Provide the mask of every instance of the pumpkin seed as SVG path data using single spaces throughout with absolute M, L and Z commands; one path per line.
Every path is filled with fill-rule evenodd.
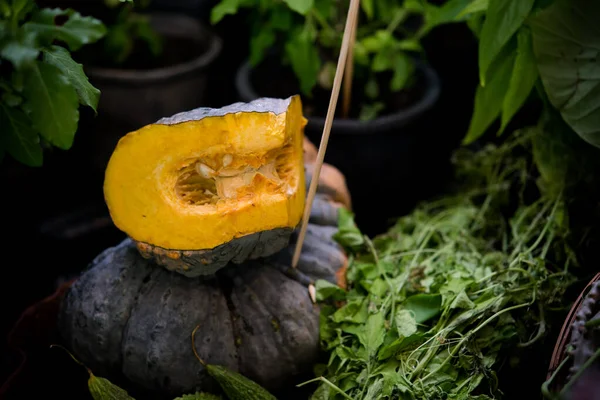
M 196 170 L 198 174 L 207 179 L 209 179 L 215 176 L 216 174 L 215 170 L 214 170 L 208 166 L 202 163 L 197 163 L 195 166 Z
M 225 167 L 226 167 L 231 164 L 231 163 L 233 160 L 233 156 L 230 154 L 225 154 L 223 157 L 222 161 L 222 165 Z

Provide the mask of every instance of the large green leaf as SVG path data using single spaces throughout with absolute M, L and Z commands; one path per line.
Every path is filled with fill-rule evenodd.
M 503 100 L 507 92 L 515 59 L 515 53 L 500 57 L 496 68 L 492 68 L 492 72 L 489 81 L 485 87 L 479 85 L 476 91 L 475 97 L 474 110 L 467 134 L 463 141 L 464 145 L 470 143 L 479 138 L 500 115 L 503 105 Z
M 74 61 L 69 53 L 65 48 L 58 46 L 52 46 L 44 52 L 44 61 L 59 68 L 63 74 L 76 91 L 79 97 L 79 102 L 90 107 L 96 111 L 100 95 L 100 91 L 91 84 L 84 72 L 82 65 Z
M 303 15 L 306 15 L 311 8 L 312 8 L 314 4 L 314 0 L 284 0 L 284 1 L 292 10 L 297 12 Z
M 18 161 L 30 166 L 41 166 L 43 158 L 38 135 L 31 125 L 31 121 L 25 113 L 16 108 L 8 107 L 0 102 L 0 130 L 2 134 L 0 137 L 1 142 L 0 147 L 4 147 L 9 154 Z
M 513 117 L 525 102 L 530 93 L 533 88 L 538 77 L 538 72 L 531 44 L 531 36 L 530 31 L 526 28 L 522 28 L 518 34 L 518 41 L 517 54 L 509 85 L 508 91 L 504 99 L 502 107 L 501 127 L 500 130 L 502 132 Z
M 79 13 L 70 9 L 67 10 L 43 8 L 34 14 L 31 21 L 24 24 L 23 27 L 24 31 L 37 34 L 39 38 L 43 39 L 46 44 L 50 44 L 55 39 L 65 42 L 68 46 L 70 50 L 75 51 L 87 44 L 92 43 L 102 38 L 107 32 L 106 28 L 101 21 L 92 17 L 84 17 Z M 66 17 L 67 19 L 65 23 L 61 25 L 56 25 L 56 17 Z
M 317 49 L 314 45 L 313 39 L 307 29 L 301 29 L 299 33 L 291 35 L 291 39 L 285 44 L 285 51 L 286 55 L 290 61 L 293 70 L 300 82 L 300 88 L 303 94 L 309 95 L 317 82 L 319 73 L 321 66 L 321 61 Z
M 25 103 L 32 120 L 33 125 L 48 142 L 62 149 L 69 149 L 72 145 L 77 126 L 79 114 L 78 109 L 78 98 L 75 90 L 57 67 L 43 62 L 36 62 L 26 72 L 24 91 Z
M 533 49 L 537 62 L 540 76 L 549 100 L 575 132 L 588 142 L 600 148 L 600 29 L 599 24 L 600 2 L 592 0 L 557 0 L 554 4 L 539 13 L 531 21 L 533 40 Z
M 535 0 L 490 0 L 488 6 L 486 14 L 486 18 L 482 28 L 479 43 L 479 65 L 480 81 L 482 86 L 487 85 L 487 74 L 491 64 L 511 38 L 523 24 L 530 12 L 534 4 Z

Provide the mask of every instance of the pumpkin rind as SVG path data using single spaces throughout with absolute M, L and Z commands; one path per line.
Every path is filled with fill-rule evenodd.
M 217 109 L 201 108 L 162 119 L 127 135 L 120 140 L 108 164 L 104 188 L 106 202 L 115 225 L 137 242 L 143 255 L 170 269 L 191 277 L 212 274 L 230 262 L 239 263 L 247 259 L 269 256 L 287 245 L 291 233 L 301 220 L 305 194 L 302 150 L 305 121 L 299 97 L 293 96 L 287 99 L 259 99 L 249 103 L 237 103 Z M 216 174 L 217 190 L 220 182 L 233 182 L 224 193 L 239 193 L 240 198 L 219 197 L 203 186 L 213 178 L 204 178 L 204 173 Z M 237 175 L 232 178 L 217 175 L 227 170 L 226 159 L 238 165 Z M 202 160 L 221 160 L 217 172 Z M 240 175 L 241 170 L 251 163 L 250 171 Z M 198 200 L 198 196 L 208 196 L 217 200 Z M 281 161 L 284 169 L 278 170 Z M 258 167 L 264 164 L 265 171 Z M 276 175 L 267 175 L 273 170 Z M 202 170 L 203 166 L 212 172 Z

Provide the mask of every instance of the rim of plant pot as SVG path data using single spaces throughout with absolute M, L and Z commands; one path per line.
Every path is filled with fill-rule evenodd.
M 395 111 L 389 114 L 381 116 L 369 121 L 361 121 L 357 119 L 335 119 L 332 126 L 336 134 L 345 134 L 356 135 L 381 133 L 400 128 L 406 125 L 433 107 L 440 97 L 441 85 L 440 79 L 436 71 L 429 64 L 415 58 L 415 66 L 418 73 L 422 76 L 425 88 L 421 97 L 409 107 Z M 250 101 L 260 97 L 251 82 L 251 77 L 253 68 L 247 59 L 238 69 L 235 82 L 238 93 L 243 101 Z M 323 130 L 325 123 L 325 117 L 311 116 L 308 119 L 308 125 L 315 130 Z
M 125 69 L 101 67 L 90 65 L 85 67 L 86 73 L 94 80 L 109 81 L 128 85 L 141 86 L 159 81 L 167 81 L 180 78 L 189 74 L 197 73 L 208 68 L 220 54 L 223 46 L 222 39 L 209 29 L 198 19 L 179 13 L 153 12 L 148 14 L 152 25 L 158 32 L 168 37 L 183 38 L 191 39 L 205 46 L 206 50 L 198 56 L 188 61 L 169 66 L 150 69 Z

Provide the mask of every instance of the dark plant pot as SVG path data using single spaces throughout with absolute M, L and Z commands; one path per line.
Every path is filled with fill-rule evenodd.
M 87 143 L 94 158 L 93 165 L 102 172 L 119 138 L 129 132 L 164 117 L 205 105 L 206 100 L 205 91 L 211 67 L 221 52 L 222 40 L 197 19 L 180 13 L 150 13 L 152 26 L 167 39 L 167 45 L 171 45 L 168 40 L 185 40 L 188 44 L 177 49 L 179 53 L 191 52 L 195 49 L 189 47 L 190 42 L 202 50 L 199 55 L 187 61 L 152 69 L 125 69 L 109 68 L 87 65 L 85 69 L 91 83 L 101 91 L 97 117 L 88 118 L 82 130 L 91 130 L 91 143 Z
M 421 97 L 408 107 L 367 122 L 351 119 L 336 119 L 333 123 L 325 160 L 340 169 L 346 177 L 348 186 L 353 198 L 353 207 L 358 225 L 363 232 L 371 236 L 383 232 L 394 218 L 402 215 L 430 193 L 437 179 L 443 176 L 439 172 L 447 158 L 448 149 L 436 147 L 433 109 L 440 95 L 441 85 L 437 73 L 428 65 L 420 61 L 416 63 L 418 80 L 424 86 Z M 236 85 L 241 101 L 249 101 L 263 96 L 255 89 L 254 72 L 249 63 L 245 62 L 237 71 Z M 325 121 L 324 117 L 308 116 L 308 122 L 304 133 L 317 145 L 320 141 Z

